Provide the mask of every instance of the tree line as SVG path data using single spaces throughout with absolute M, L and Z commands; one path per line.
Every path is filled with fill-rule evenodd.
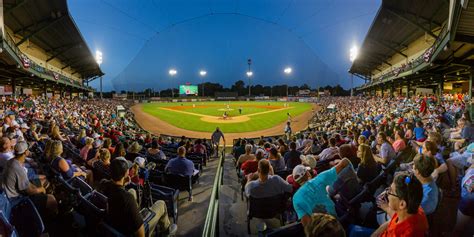
M 281 85 L 267 86 L 256 84 L 251 86 L 251 96 L 259 96 L 282 97 L 287 95 L 287 89 L 289 96 L 295 96 L 299 90 L 312 90 L 310 86 L 306 84 L 299 86 L 293 86 Z M 248 96 L 250 90 L 243 80 L 239 80 L 229 87 L 226 87 L 219 83 L 206 82 L 198 84 L 197 83 L 199 96 L 203 96 L 203 88 L 204 90 L 204 96 L 209 97 L 214 97 L 216 92 L 237 92 L 239 96 Z M 162 90 L 155 90 L 151 88 L 148 88 L 140 92 L 125 91 L 125 90 L 120 91 L 121 94 L 135 94 L 136 96 L 147 97 L 178 97 L 179 92 L 178 88 L 170 88 Z M 346 96 L 350 95 L 350 90 L 346 90 L 338 84 L 335 86 L 327 86 L 316 88 L 314 90 L 321 91 L 329 91 L 331 95 L 340 96 Z M 118 93 L 116 91 L 112 91 L 104 94 L 104 97 L 112 97 L 112 94 Z

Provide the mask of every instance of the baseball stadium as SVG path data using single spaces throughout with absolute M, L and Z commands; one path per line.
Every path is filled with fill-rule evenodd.
M 59 236 L 151 237 L 164 236 L 295 236 L 357 236 L 474 236 L 474 8 L 473 0 L 322 0 L 318 1 L 268 0 L 170 1 L 146 0 L 129 1 L 123 0 L 1 0 L 0 10 L 0 236 L 14 237 Z

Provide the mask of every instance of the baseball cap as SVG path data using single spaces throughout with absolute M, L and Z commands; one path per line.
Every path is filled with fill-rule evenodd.
M 138 164 L 140 168 L 145 168 L 145 162 L 146 162 L 145 158 L 139 156 L 135 158 L 134 163 Z
M 18 155 L 24 154 L 28 149 L 28 144 L 24 141 L 16 143 L 15 147 L 14 148 L 15 154 Z
M 301 155 L 300 157 L 302 164 L 308 166 L 312 169 L 316 168 L 317 162 L 313 155 L 305 155 L 307 156 Z
M 297 165 L 293 170 L 292 174 L 294 179 L 294 180 L 298 182 L 306 173 L 307 171 L 311 169 L 312 168 L 302 165 Z
M 132 165 L 130 161 L 128 161 L 123 157 L 118 157 L 111 161 L 110 166 L 110 170 L 111 178 L 115 181 L 119 180 L 124 177 L 125 174 Z
M 24 129 L 22 128 L 26 129 L 30 129 L 30 128 L 26 123 L 22 123 L 20 126 L 20 128 L 21 128 Z
M 96 148 L 100 147 L 102 145 L 102 141 L 100 140 L 95 140 L 93 144 L 93 147 Z

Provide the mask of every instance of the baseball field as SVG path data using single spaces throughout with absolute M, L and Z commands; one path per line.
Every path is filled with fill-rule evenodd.
M 215 130 L 216 126 L 220 127 L 224 132 L 231 133 L 255 132 L 272 128 L 278 126 L 282 126 L 288 119 L 288 113 L 290 114 L 294 123 L 308 123 L 300 115 L 310 113 L 313 105 L 308 103 L 292 102 L 257 102 L 238 101 L 234 102 L 188 102 L 166 103 L 153 103 L 141 104 L 141 111 L 173 126 L 184 130 L 200 132 L 211 132 Z M 299 118 L 304 121 L 298 121 Z

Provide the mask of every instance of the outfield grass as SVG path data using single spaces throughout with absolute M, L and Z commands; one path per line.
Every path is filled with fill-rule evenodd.
M 288 112 L 294 117 L 311 109 L 311 104 L 294 102 L 291 103 L 285 102 L 182 102 L 177 103 L 153 103 L 143 104 L 143 111 L 175 126 L 183 129 L 195 131 L 212 132 L 218 126 L 225 132 L 232 133 L 256 131 L 270 128 L 286 121 Z M 197 115 L 184 114 L 178 111 L 170 111 L 169 109 L 186 111 L 202 115 L 216 116 L 220 116 L 224 113 L 222 109 L 226 109 L 228 104 L 230 109 L 234 109 L 227 113 L 232 117 L 240 115 L 238 109 L 242 106 L 242 115 L 250 116 L 250 120 L 245 122 L 237 123 L 213 123 L 202 121 L 201 116 Z M 284 107 L 285 103 L 289 104 L 289 108 L 282 111 L 273 111 Z M 264 114 L 252 115 L 259 112 L 269 112 Z

